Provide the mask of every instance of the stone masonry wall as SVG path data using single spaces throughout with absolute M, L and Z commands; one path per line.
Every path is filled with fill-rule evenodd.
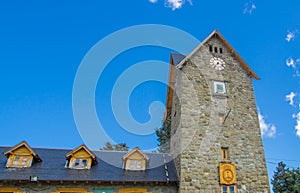
M 218 166 L 223 160 L 222 158 L 221 147 L 227 147 L 229 151 L 229 161 L 236 165 L 237 173 L 237 192 L 251 192 L 256 193 L 265 192 L 269 192 L 269 187 L 263 146 L 260 131 L 252 81 L 235 58 L 231 56 L 230 52 L 217 38 L 213 38 L 200 48 L 187 63 L 178 75 L 178 84 L 176 84 L 176 92 L 179 98 L 173 102 L 172 117 L 173 134 L 171 140 L 171 152 L 178 156 L 175 161 L 180 177 L 180 182 L 179 193 L 188 193 L 193 192 L 198 193 L 220 193 L 219 173 Z M 214 80 L 227 82 L 228 93 L 227 97 L 214 96 L 212 92 Z M 211 67 L 210 60 L 213 57 L 220 57 L 226 62 L 226 66 L 224 70 L 219 71 Z M 209 45 L 217 46 L 218 48 L 222 48 L 223 53 L 214 53 L 209 51 Z M 220 120 L 228 115 L 226 120 L 223 125 Z M 180 112 L 180 118 L 176 117 L 177 112 Z M 174 134 L 174 128 L 176 128 L 176 134 Z

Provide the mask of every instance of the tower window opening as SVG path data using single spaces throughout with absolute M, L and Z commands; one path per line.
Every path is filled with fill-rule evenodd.
M 218 47 L 214 47 L 214 52 L 217 53 L 218 53 Z
M 225 160 L 229 160 L 229 155 L 228 148 L 227 147 L 223 147 L 221 148 L 222 152 L 222 159 Z

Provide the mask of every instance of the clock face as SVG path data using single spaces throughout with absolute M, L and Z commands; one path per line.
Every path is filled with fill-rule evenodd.
M 226 65 L 224 61 L 225 60 L 221 60 L 223 59 L 216 57 L 214 57 L 210 59 L 210 63 L 213 68 L 217 70 L 222 70 L 224 69 Z

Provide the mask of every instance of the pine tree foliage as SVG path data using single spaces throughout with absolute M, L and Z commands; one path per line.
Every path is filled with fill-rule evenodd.
M 104 147 L 99 149 L 102 150 L 108 150 L 123 151 L 128 151 L 129 149 L 129 148 L 126 144 L 126 143 L 113 144 L 109 142 L 106 142 Z
M 162 127 L 158 129 L 155 130 L 157 137 L 158 143 L 159 141 L 158 147 L 158 151 L 162 153 L 166 153 L 170 152 L 170 142 L 171 124 L 171 119 L 169 116 L 163 123 Z
M 291 169 L 286 166 L 287 165 L 282 162 L 279 162 L 277 167 L 274 173 L 273 178 L 271 182 L 273 186 L 273 189 L 274 193 L 300 193 L 300 172 L 299 168 L 295 169 Z

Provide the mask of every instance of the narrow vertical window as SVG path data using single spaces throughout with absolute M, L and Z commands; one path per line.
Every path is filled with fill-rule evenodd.
M 217 53 L 218 53 L 218 47 L 214 47 L 214 52 Z
M 222 193 L 228 193 L 227 188 L 228 187 L 223 185 L 221 188 L 222 188 Z
M 229 160 L 229 156 L 228 149 L 227 147 L 223 147 L 221 148 L 222 152 L 222 159 L 225 160 Z
M 219 49 L 220 54 L 224 53 L 223 52 L 222 48 L 219 48 Z
M 17 156 L 14 158 L 13 165 L 18 165 L 19 163 L 20 158 L 21 157 Z
M 235 193 L 235 186 L 230 186 L 230 193 Z
M 212 52 L 213 50 L 213 49 L 212 45 L 209 45 L 209 51 Z
M 22 165 L 26 165 L 27 163 L 27 159 L 28 161 L 27 157 L 23 157 L 22 162 L 21 166 Z
M 236 186 L 234 185 L 226 186 L 228 185 L 221 185 L 221 193 L 236 193 Z

